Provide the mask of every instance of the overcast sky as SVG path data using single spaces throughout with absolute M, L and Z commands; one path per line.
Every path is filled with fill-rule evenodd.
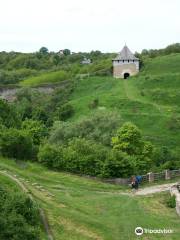
M 145 48 L 162 48 L 172 43 L 180 42 L 180 0 L 87 0 L 0 0 L 0 51 L 13 51 L 33 52 L 38 50 L 41 46 L 45 46 L 52 51 L 57 51 L 64 48 L 68 48 L 72 51 L 89 51 L 98 49 L 104 52 L 119 52 L 126 42 L 129 47 L 132 51 L 140 51 Z

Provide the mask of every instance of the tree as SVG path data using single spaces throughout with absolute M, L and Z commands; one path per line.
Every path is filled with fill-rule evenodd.
M 41 143 L 42 139 L 46 137 L 48 133 L 47 130 L 46 126 L 40 121 L 29 119 L 25 119 L 27 120 L 23 121 L 22 125 L 22 129 L 26 130 L 32 138 L 33 142 L 35 145 L 39 145 Z
M 57 54 L 56 53 L 53 57 L 53 62 L 56 66 L 60 63 L 61 59 L 59 55 Z
M 152 163 L 153 150 L 154 150 L 153 146 L 150 142 L 144 141 L 142 137 L 141 132 L 138 128 L 138 127 L 133 124 L 128 122 L 129 123 L 125 123 L 122 127 L 118 129 L 116 136 L 112 138 L 112 141 L 113 149 L 127 153 L 129 156 L 133 156 L 134 158 L 134 172 L 138 173 L 138 172 L 142 173 L 145 172 L 151 168 L 153 161 Z
M 31 158 L 33 155 L 33 142 L 31 137 L 28 132 L 24 130 L 20 130 L 12 128 L 10 128 L 0 133 L 0 151 L 3 156 L 6 156 L 11 158 L 20 159 L 31 159 Z
M 24 196 L 23 194 L 15 193 L 15 191 L 9 191 L 9 189 L 5 187 L 0 186 L 0 224 L 1 228 L 0 235 L 0 239 L 11 239 L 16 240 L 20 239 L 27 240 L 40 240 L 40 223 L 39 212 L 36 204 L 29 199 L 29 198 Z
M 103 169 L 101 175 L 104 177 L 122 177 L 120 178 L 128 177 L 133 174 L 134 174 L 135 164 L 134 158 L 131 156 L 129 156 L 125 153 L 124 152 L 113 149 L 114 150 L 111 150 L 103 166 Z
M 19 117 L 17 113 L 13 107 L 13 105 L 8 103 L 5 101 L 0 99 L 0 123 L 6 126 L 7 127 L 19 127 L 20 123 L 20 121 Z
M 68 49 L 64 49 L 63 52 L 64 55 L 67 56 L 71 54 L 71 51 Z
M 48 54 L 49 50 L 48 52 L 48 48 L 44 47 L 41 47 L 39 51 L 40 53 L 44 55 Z
M 141 154 L 143 150 L 144 144 L 142 140 L 142 136 L 140 131 L 137 126 L 129 122 L 126 122 L 122 127 L 118 129 L 116 136 L 112 138 L 112 141 L 113 149 L 121 150 L 121 151 L 125 152 L 130 155 L 137 155 Z
M 63 170 L 65 169 L 65 165 L 64 158 L 62 156 L 62 152 L 61 148 L 60 148 L 55 145 L 45 144 L 46 145 L 41 145 L 39 150 L 38 157 L 38 161 L 45 165 L 45 166 L 58 169 Z
M 94 176 L 96 176 L 101 174 L 101 169 L 106 158 L 107 152 L 103 145 L 94 142 L 90 140 L 88 140 L 81 138 L 74 138 L 73 140 L 69 141 L 68 146 L 63 149 L 63 157 L 65 160 L 66 164 L 66 168 L 67 170 L 75 173 L 79 173 Z
M 58 118 L 58 120 L 64 121 L 71 117 L 74 113 L 74 111 L 73 106 L 67 103 L 63 105 L 59 107 L 58 107 L 55 113 L 55 114 Z

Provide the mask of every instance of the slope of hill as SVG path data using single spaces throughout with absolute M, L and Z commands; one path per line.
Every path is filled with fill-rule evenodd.
M 46 130 L 53 126 L 53 130 L 56 134 L 56 124 L 52 125 L 58 118 L 59 113 L 70 112 L 70 117 L 59 123 L 64 130 L 67 126 L 67 136 L 55 134 L 55 143 L 60 143 L 57 137 L 68 138 L 73 128 L 68 128 L 71 124 L 76 127 L 77 123 L 97 113 L 107 113 L 104 122 L 111 114 L 115 118 L 113 130 L 117 130 L 118 122 L 122 123 L 128 121 L 135 123 L 143 132 L 144 138 L 151 141 L 157 146 L 165 146 L 177 153 L 180 153 L 180 115 L 179 106 L 180 72 L 177 64 L 180 54 L 175 54 L 146 60 L 144 69 L 138 76 L 127 79 L 115 79 L 109 75 L 110 65 L 109 58 L 106 62 L 104 70 L 103 59 L 100 65 L 80 66 L 72 74 L 74 84 L 58 89 L 53 96 L 38 93 L 32 94 L 29 88 L 19 93 L 17 102 L 10 104 L 2 103 L 1 110 L 5 112 L 0 121 L 6 125 L 1 125 L 2 132 L 8 133 L 8 144 L 13 144 L 19 149 L 15 141 L 11 143 L 11 134 L 21 134 L 17 136 L 29 137 L 30 141 L 39 139 L 38 144 L 43 143 L 47 134 Z M 42 208 L 46 210 L 55 239 L 106 240 L 135 239 L 134 230 L 137 225 L 152 229 L 170 226 L 174 229 L 173 240 L 179 239 L 178 225 L 179 221 L 174 211 L 167 208 L 165 204 L 168 194 L 161 194 L 148 197 L 133 197 L 122 193 L 122 187 L 97 182 L 67 173 L 50 171 L 44 167 L 34 163 L 28 163 L 18 164 L 12 160 L 0 159 L 0 166 L 16 176 L 25 183 Z M 90 121 L 90 125 L 80 124 L 79 128 L 85 128 L 94 124 L 98 125 L 93 139 L 99 152 L 98 143 L 103 142 L 105 148 L 110 149 L 111 135 L 108 131 L 109 123 L 101 130 L 100 114 L 95 123 Z M 58 71 L 24 80 L 21 84 L 31 86 L 59 81 Z M 9 133 L 4 126 L 18 128 L 24 127 L 23 131 L 18 129 Z M 99 141 L 99 136 L 106 138 L 103 132 L 108 133 L 108 145 L 104 144 L 106 139 Z M 15 122 L 16 111 L 22 118 Z M 29 129 L 33 130 L 30 134 L 25 134 Z M 159 235 L 158 239 L 164 239 L 164 236 Z M 154 239 L 153 234 L 147 239 Z M 172 239 L 168 234 L 165 239 Z M 42 126 L 40 120 L 47 124 Z M 51 151 L 49 156 L 55 158 Z M 50 139 L 53 132 L 49 131 Z M 36 145 L 35 151 L 40 146 Z M 17 155 L 23 157 L 25 160 L 25 156 Z M 25 118 L 29 117 L 30 121 Z
M 61 71 L 52 72 L 40 74 L 39 76 L 31 77 L 20 82 L 20 86 L 26 87 L 30 86 L 31 87 L 37 86 L 49 83 L 50 84 L 59 83 L 66 80 L 70 78 L 70 74 L 69 74 L 66 72 L 61 70 Z
M 0 167 L 9 171 L 9 173 L 16 174 L 18 179 L 24 183 L 46 212 L 49 219 L 51 229 L 55 239 L 72 240 L 122 240 L 126 239 L 131 240 L 135 239 L 134 229 L 138 226 L 154 229 L 169 227 L 174 230 L 173 235 L 167 235 L 165 239 L 169 240 L 173 238 L 174 240 L 179 239 L 179 227 L 178 229 L 179 220 L 174 209 L 167 208 L 165 203 L 169 194 L 165 193 L 147 196 L 141 196 L 135 197 L 126 195 L 120 186 L 103 183 L 73 175 L 65 173 L 60 173 L 48 170 L 40 165 L 34 163 L 16 164 L 13 160 L 1 159 L 0 163 Z M 155 235 L 148 235 L 148 239 L 154 239 Z M 157 239 L 164 239 L 164 235 L 159 235 Z M 146 235 L 145 237 L 141 239 L 146 239 Z
M 149 74 L 153 75 L 168 74 L 180 73 L 180 54 L 178 53 L 176 54 L 172 54 L 163 56 L 159 56 L 154 58 L 148 58 L 144 63 L 144 68 L 142 74 Z

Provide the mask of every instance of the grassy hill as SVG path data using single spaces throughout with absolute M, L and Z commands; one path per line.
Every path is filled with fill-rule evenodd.
M 172 54 L 163 56 L 159 56 L 152 59 L 153 58 L 147 58 L 149 59 L 145 60 L 144 65 L 143 74 L 147 74 L 156 75 L 171 73 L 171 74 L 178 73 L 180 72 L 180 54 L 178 53 L 176 54 Z
M 145 132 L 146 138 L 159 145 L 166 145 L 175 151 L 179 151 L 180 139 L 180 112 L 179 108 L 180 96 L 180 54 L 175 54 L 173 55 L 159 57 L 145 61 L 145 66 L 138 76 L 129 78 L 128 80 L 119 79 L 115 79 L 111 77 L 91 77 L 76 81 L 76 86 L 70 102 L 74 106 L 75 114 L 71 121 L 79 121 L 86 116 L 94 114 L 95 112 L 110 111 L 116 112 L 122 117 L 124 121 L 132 121 Z M 99 106 L 95 109 L 91 109 L 87 106 L 96 99 L 99 99 Z
M 54 83 L 58 83 L 66 80 L 70 78 L 70 74 L 64 71 L 55 71 L 57 72 L 52 72 L 40 74 L 39 76 L 31 77 L 20 82 L 20 86 L 26 87 L 31 86 L 33 87 L 36 86 L 49 83 L 53 84 Z
M 59 105 L 68 104 L 73 107 L 73 113 L 72 117 L 68 118 L 64 124 L 64 128 L 70 124 L 74 125 L 86 118 L 87 119 L 97 113 L 103 113 L 112 114 L 119 121 L 123 122 L 130 121 L 136 124 L 142 131 L 145 138 L 157 146 L 165 146 L 177 153 L 180 153 L 180 112 L 179 108 L 180 96 L 180 54 L 174 54 L 170 55 L 146 59 L 142 71 L 136 76 L 126 80 L 120 79 L 115 79 L 108 73 L 112 62 L 103 60 L 99 65 L 95 63 L 89 66 L 74 66 L 73 71 L 67 71 L 73 81 L 73 86 L 66 87 L 59 89 L 55 95 L 49 96 L 37 93 L 32 97 L 28 91 L 20 94 L 19 99 L 19 103 L 20 113 L 24 111 L 26 115 L 35 109 L 42 119 L 48 115 L 52 114 L 52 122 L 54 121 L 53 116 L 54 112 L 58 110 Z M 165 202 L 168 196 L 167 193 L 159 194 L 147 197 L 133 197 L 121 193 L 126 189 L 121 187 L 102 183 L 70 174 L 51 171 L 40 165 L 33 163 L 22 163 L 0 158 L 0 167 L 9 171 L 10 173 L 18 175 L 18 178 L 22 180 L 35 197 L 42 208 L 46 210 L 55 239 L 90 240 L 90 239 L 101 240 L 113 240 L 136 239 L 134 233 L 135 227 L 140 226 L 153 229 L 164 228 L 170 228 L 174 229 L 173 237 L 168 235 L 148 235 L 148 239 L 179 239 L 179 220 L 174 210 L 167 208 Z M 38 76 L 30 77 L 19 83 L 23 86 L 37 86 L 42 84 L 57 83 L 69 78 L 60 71 L 44 73 Z M 1 183 L 6 184 L 7 179 L 1 176 Z M 101 133 L 100 129 L 97 129 L 97 138 Z M 42 108 L 46 104 L 49 108 Z M 96 138 L 95 144 L 99 142 Z M 145 237 L 141 239 L 147 239 L 147 235 Z M 107 127 L 104 131 L 108 132 Z
M 67 74 L 62 71 L 51 72 L 42 74 L 38 76 L 26 79 L 20 82 L 20 86 L 35 86 L 43 84 L 60 82 L 67 79 L 70 75 L 73 78 L 75 87 L 73 92 L 70 97 L 70 103 L 74 108 L 75 115 L 69 120 L 75 122 L 79 121 L 83 118 L 92 115 L 96 112 L 116 112 L 125 121 L 132 121 L 143 131 L 146 138 L 147 139 L 160 146 L 164 145 L 169 147 L 176 152 L 180 152 L 179 148 L 180 142 L 180 110 L 179 106 L 180 98 L 180 54 L 172 54 L 165 56 L 159 56 L 155 58 L 147 58 L 144 62 L 144 66 L 140 73 L 136 77 L 132 77 L 127 80 L 119 79 L 115 79 L 110 76 L 93 76 L 81 78 L 76 76 L 89 73 L 93 75 L 99 71 L 102 73 L 105 70 L 110 69 L 111 63 L 109 59 L 100 61 L 99 65 L 96 61 L 93 65 L 87 66 L 82 66 L 70 67 L 71 71 Z M 98 107 L 93 109 L 89 107 L 95 100 L 99 101 Z
M 174 230 L 174 235 L 158 235 L 158 239 L 179 239 L 179 219 L 174 209 L 167 208 L 165 202 L 169 193 L 156 194 L 156 195 L 134 197 L 122 194 L 126 189 L 119 186 L 107 184 L 69 174 L 54 172 L 34 163 L 16 163 L 12 160 L 0 159 L 0 167 L 9 171 L 9 173 L 16 174 L 18 178 L 24 183 L 34 196 L 42 208 L 44 208 L 49 219 L 50 225 L 55 239 L 72 240 L 122 240 L 126 239 L 131 240 L 135 240 L 134 228 L 138 226 L 155 229 L 162 228 L 170 228 Z M 7 180 L 5 177 L 1 177 L 1 184 L 6 184 Z M 156 235 L 148 235 L 148 239 L 154 239 Z M 140 239 L 147 239 L 146 235 Z

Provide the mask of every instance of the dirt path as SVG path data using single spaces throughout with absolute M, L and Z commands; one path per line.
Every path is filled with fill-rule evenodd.
M 177 184 L 176 181 L 175 183 L 171 183 L 167 184 L 158 185 L 147 187 L 141 189 L 141 187 L 137 192 L 136 190 L 135 195 L 145 195 L 152 194 L 165 191 L 170 191 L 170 189 L 172 186 Z
M 6 172 L 7 171 L 0 171 L 0 175 L 1 174 L 9 178 L 15 182 L 17 183 L 24 193 L 26 193 L 33 202 L 34 200 L 34 198 L 33 197 L 27 188 L 21 181 L 11 174 Z M 39 208 L 41 220 L 43 224 L 45 230 L 48 238 L 48 240 L 54 240 L 51 230 L 49 225 L 48 220 L 43 209 Z
M 157 185 L 141 188 L 141 185 L 140 188 L 136 191 L 123 191 L 125 192 L 119 191 L 120 192 L 116 191 L 112 192 L 108 191 L 97 191 L 98 194 L 102 194 L 115 195 L 126 195 L 130 196 L 141 195 L 147 195 L 161 192 L 166 191 L 170 191 L 171 187 L 178 184 L 176 183 L 178 182 L 173 182 L 175 183 L 171 183 L 165 184 Z

